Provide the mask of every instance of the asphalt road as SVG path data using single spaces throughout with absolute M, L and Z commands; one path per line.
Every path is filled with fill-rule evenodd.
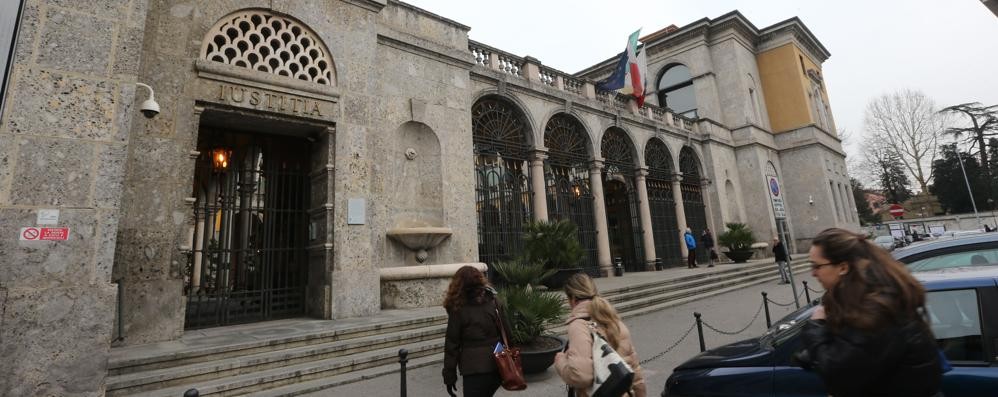
M 747 287 L 731 292 L 625 320 L 632 333 L 632 337 L 641 360 L 645 360 L 659 354 L 681 339 L 694 324 L 693 312 L 700 312 L 705 323 L 722 331 L 731 332 L 749 327 L 737 335 L 721 334 L 707 328 L 703 329 L 707 349 L 717 346 L 760 335 L 765 331 L 765 315 L 760 310 L 762 302 L 761 292 L 766 291 L 772 301 L 784 304 L 793 303 L 793 298 L 789 285 L 779 285 L 774 281 Z M 663 356 L 642 365 L 650 396 L 658 396 L 673 368 L 700 352 L 697 333 L 695 328 L 677 346 Z M 397 373 L 321 391 L 308 396 L 370 396 L 387 397 L 399 395 L 400 380 Z M 442 364 L 407 371 L 408 396 L 446 396 L 441 374 Z M 562 396 L 566 394 L 564 385 L 552 368 L 545 373 L 528 377 L 528 390 L 517 392 L 500 391 L 495 395 L 512 397 L 543 396 Z M 794 305 L 784 306 L 770 304 L 770 311 L 774 322 L 794 310 Z M 795 274 L 801 305 L 805 304 L 800 285 L 800 280 L 807 280 L 813 287 L 819 284 L 806 273 Z

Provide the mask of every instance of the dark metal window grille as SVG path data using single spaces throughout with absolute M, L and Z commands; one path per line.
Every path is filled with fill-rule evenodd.
M 625 223 L 623 219 L 608 219 L 608 229 L 611 246 L 612 255 L 621 257 L 625 270 L 631 272 L 645 270 L 640 213 L 638 209 L 639 201 L 636 190 L 634 177 L 635 173 L 634 146 L 624 131 L 616 128 L 611 128 L 604 135 L 601 142 L 601 153 L 606 165 L 603 173 L 606 202 L 608 214 L 619 218 L 621 214 L 617 213 L 624 207 L 630 220 Z M 626 181 L 622 184 L 609 184 L 610 176 L 619 175 Z
M 504 101 L 493 98 L 486 98 L 477 102 L 472 110 L 473 122 L 473 139 L 475 155 L 477 228 L 479 247 L 479 260 L 490 265 L 497 261 L 508 260 L 522 252 L 522 236 L 524 224 L 531 219 L 531 197 L 528 167 L 526 163 L 526 151 L 525 124 L 522 116 L 515 108 Z
M 701 182 L 699 162 L 695 153 L 690 147 L 683 147 L 680 153 L 680 170 L 682 174 L 681 189 L 686 219 L 688 227 L 692 230 L 698 242 L 698 248 L 700 244 L 700 236 L 707 226 L 707 222 L 705 210 L 705 205 L 701 189 Z M 698 262 L 707 262 L 709 253 L 705 249 L 697 249 L 696 253 Z
M 661 258 L 664 265 L 682 265 L 682 257 L 680 245 L 680 236 L 672 188 L 672 160 L 666 145 L 657 139 L 652 139 L 647 145 L 645 151 L 645 158 L 648 169 L 647 185 L 656 255 Z
M 186 267 L 184 292 L 187 297 L 185 328 L 190 329 L 298 316 L 305 314 L 305 295 L 307 268 L 306 244 L 308 229 L 307 203 L 309 195 L 309 183 L 306 158 L 302 160 L 302 153 L 309 153 L 308 146 L 274 138 L 259 138 L 255 144 L 235 147 L 229 165 L 223 170 L 213 166 L 210 147 L 199 147 L 202 154 L 196 165 L 194 214 L 196 220 L 191 242 L 192 250 Z M 244 142 L 250 136 L 242 135 Z
M 586 253 L 582 265 L 591 276 L 599 276 L 596 247 L 596 230 L 593 215 L 593 197 L 589 177 L 589 161 L 584 130 L 577 120 L 568 115 L 560 114 L 553 117 L 546 126 L 544 139 L 545 145 L 549 150 L 545 170 L 545 181 L 549 218 L 553 221 L 565 219 L 570 220 L 577 226 L 580 242 Z

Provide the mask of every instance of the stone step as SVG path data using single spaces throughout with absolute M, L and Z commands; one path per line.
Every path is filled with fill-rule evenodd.
M 442 362 L 443 340 L 446 318 L 444 314 L 322 333 L 307 337 L 275 338 L 264 344 L 250 343 L 252 347 L 241 349 L 220 349 L 220 353 L 187 357 L 173 362 L 183 364 L 135 373 L 121 373 L 108 379 L 108 396 L 131 395 L 180 395 L 193 385 L 204 395 L 240 395 L 253 392 L 262 395 L 295 395 L 312 392 L 372 377 L 398 372 L 397 352 L 399 348 L 409 349 L 411 365 L 431 365 Z M 694 274 L 670 280 L 645 283 L 611 290 L 609 298 L 624 318 L 648 313 L 778 278 L 771 262 L 736 267 L 706 274 Z M 795 273 L 807 269 L 807 263 L 799 262 L 794 265 Z M 557 334 L 564 334 L 564 326 L 559 325 L 549 330 Z M 190 361 L 191 357 L 206 361 Z M 298 375 L 287 375 L 291 371 Z
M 388 321 L 307 332 L 302 332 L 291 335 L 277 335 L 265 337 L 252 337 L 236 342 L 227 342 L 220 336 L 219 342 L 201 341 L 187 345 L 180 341 L 175 341 L 112 349 L 108 365 L 109 369 L 108 373 L 112 376 L 200 363 L 273 351 L 384 334 L 418 329 L 446 324 L 447 316 L 444 310 L 432 310 L 433 314 Z M 339 323 L 346 323 L 346 320 L 335 320 Z M 315 322 L 321 323 L 322 319 Z
M 708 269 L 715 276 L 741 273 L 748 269 L 768 268 L 775 271 L 775 265 L 771 262 L 764 262 L 760 263 L 732 264 L 725 263 L 717 265 L 713 268 L 706 268 L 704 264 L 695 270 Z M 660 286 L 662 282 L 647 282 L 621 287 L 601 290 L 601 294 L 605 297 L 644 290 Z M 682 283 L 687 281 L 696 280 L 703 278 L 704 274 L 695 272 L 684 276 L 673 278 L 668 280 L 669 283 Z
M 398 371 L 398 348 L 392 347 L 369 351 L 359 355 L 345 356 L 270 369 L 208 381 L 192 383 L 149 391 L 141 391 L 134 393 L 128 393 L 123 391 L 119 394 L 106 394 L 110 396 L 128 396 L 173 397 L 182 396 L 189 388 L 197 388 L 201 396 L 239 396 L 311 381 L 330 379 L 338 375 L 366 369 L 379 367 L 390 368 L 394 363 L 395 371 Z M 438 356 L 443 348 L 443 338 L 437 340 L 421 342 L 405 346 L 412 360 L 427 357 Z
M 179 385 L 190 384 L 203 381 L 244 374 L 257 371 L 344 356 L 361 354 L 368 351 L 411 344 L 425 341 L 442 340 L 447 326 L 442 324 L 417 329 L 397 331 L 397 332 L 295 347 L 219 359 L 211 361 L 159 369 L 110 376 L 107 381 L 108 396 L 131 393 Z

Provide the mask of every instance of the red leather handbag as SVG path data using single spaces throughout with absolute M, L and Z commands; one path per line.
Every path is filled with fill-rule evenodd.
M 522 368 L 519 349 L 511 346 L 508 340 L 508 337 L 502 323 L 502 316 L 497 306 L 496 311 L 497 316 L 496 319 L 504 347 L 502 351 L 493 354 L 496 363 L 498 368 L 503 388 L 510 391 L 517 391 L 526 389 L 527 387 L 524 377 Z

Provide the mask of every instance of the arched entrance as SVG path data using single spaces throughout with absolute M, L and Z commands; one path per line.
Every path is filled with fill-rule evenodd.
M 308 261 L 306 246 L 309 229 L 309 142 L 304 138 L 201 129 L 197 151 L 201 153 L 195 167 L 193 211 L 196 222 L 191 234 L 192 248 L 184 275 L 187 302 L 185 328 L 198 328 L 299 316 L 305 314 Z
M 701 188 L 701 175 L 700 162 L 695 152 L 688 146 L 684 146 L 680 152 L 680 171 L 682 175 L 681 188 L 687 226 L 691 229 L 698 240 L 697 244 L 700 245 L 699 239 L 703 231 L 707 228 L 706 207 Z M 696 250 L 698 263 L 707 263 L 709 253 L 703 249 Z
M 567 114 L 557 114 L 550 119 L 545 128 L 544 142 L 548 150 L 548 157 L 545 163 L 545 181 L 549 220 L 553 221 L 565 219 L 570 220 L 577 226 L 580 242 L 586 254 L 581 265 L 591 276 L 599 276 L 599 270 L 596 257 L 596 232 L 593 211 L 593 198 L 589 178 L 590 173 L 589 168 L 588 142 L 585 131 L 579 121 Z
M 646 179 L 650 212 L 656 253 L 664 265 L 678 265 L 682 263 L 682 256 L 673 189 L 672 174 L 673 161 L 667 146 L 660 139 L 651 139 L 648 143 L 645 150 L 645 161 L 648 168 L 648 175 Z
M 632 272 L 645 270 L 640 217 L 638 206 L 638 197 L 634 179 L 635 171 L 634 147 L 630 139 L 624 131 L 618 128 L 610 128 L 604 135 L 601 141 L 601 154 L 605 162 L 605 168 L 602 174 L 607 218 L 608 233 L 611 255 L 615 262 L 620 258 L 626 271 Z
M 523 115 L 517 107 L 498 97 L 486 97 L 476 102 L 472 109 L 472 127 L 475 158 L 477 224 L 480 261 L 490 265 L 499 261 L 511 259 L 522 251 L 522 236 L 524 224 L 530 220 L 530 199 L 526 136 L 528 131 Z

